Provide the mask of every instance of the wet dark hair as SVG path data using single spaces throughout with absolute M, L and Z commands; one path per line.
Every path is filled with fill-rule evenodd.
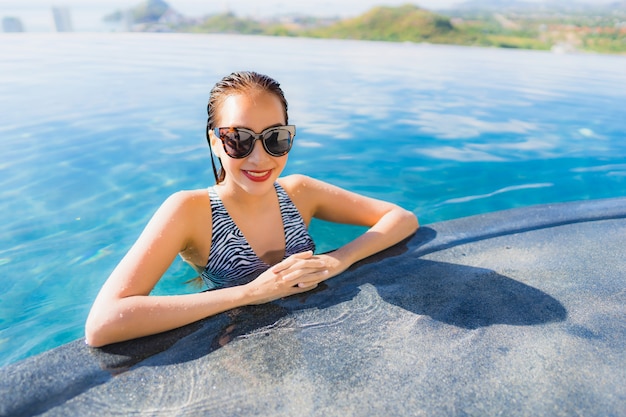
M 253 91 L 266 92 L 274 94 L 280 101 L 283 106 L 284 112 L 285 123 L 288 124 L 288 105 L 280 85 L 277 81 L 266 75 L 251 71 L 234 72 L 218 81 L 211 90 L 207 108 L 208 114 L 206 136 L 210 146 L 210 141 L 209 132 L 216 127 L 215 123 L 219 116 L 219 110 L 226 98 L 233 95 L 240 94 L 244 94 Z M 217 171 L 213 156 L 211 151 L 211 160 L 216 182 L 217 185 L 224 180 L 226 174 L 222 166 Z

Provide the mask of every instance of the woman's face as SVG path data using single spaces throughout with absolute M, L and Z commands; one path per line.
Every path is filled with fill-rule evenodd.
M 220 158 L 226 174 L 223 184 L 233 191 L 243 190 L 251 194 L 262 194 L 273 188 L 274 183 L 281 173 L 287 163 L 287 155 L 276 157 L 269 155 L 265 150 L 261 142 L 257 140 L 250 155 L 241 159 L 235 159 L 228 156 L 225 152 L 221 141 L 211 131 L 211 143 L 213 151 Z M 253 91 L 229 96 L 224 100 L 217 113 L 216 127 L 235 127 L 246 128 L 258 133 L 269 127 L 286 124 L 283 106 L 278 97 L 271 93 Z

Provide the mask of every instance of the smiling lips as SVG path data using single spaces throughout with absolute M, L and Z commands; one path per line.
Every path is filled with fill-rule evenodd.
M 243 174 L 249 179 L 256 182 L 261 182 L 265 181 L 270 178 L 272 171 L 273 170 L 260 171 L 256 171 L 242 170 Z

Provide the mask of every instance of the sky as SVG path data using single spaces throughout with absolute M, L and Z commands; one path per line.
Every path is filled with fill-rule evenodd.
M 191 17 L 198 17 L 209 14 L 230 11 L 242 16 L 267 16 L 285 14 L 303 14 L 317 16 L 338 16 L 343 17 L 356 16 L 375 6 L 384 5 L 398 5 L 410 2 L 431 10 L 446 9 L 463 2 L 463 0 L 300 0 L 164 0 L 172 7 L 184 15 Z M 103 16 L 119 9 L 126 9 L 142 2 L 142 0 L 0 0 L 0 19 L 7 16 L 20 18 L 27 32 L 46 32 L 55 30 L 51 10 L 52 6 L 69 7 L 75 31 L 103 31 L 110 30 L 102 20 Z M 587 3 L 606 3 L 612 0 L 582 0 Z M 566 3 L 572 0 L 561 0 Z

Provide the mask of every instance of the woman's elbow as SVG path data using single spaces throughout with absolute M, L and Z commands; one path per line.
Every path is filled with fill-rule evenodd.
M 419 227 L 419 222 L 417 216 L 412 212 L 401 208 L 401 215 L 400 213 L 402 228 L 406 232 L 408 236 L 416 232 Z
M 92 347 L 101 347 L 114 342 L 110 334 L 110 330 L 114 325 L 109 319 L 96 312 L 92 311 L 89 315 L 85 324 L 85 340 L 86 344 Z

